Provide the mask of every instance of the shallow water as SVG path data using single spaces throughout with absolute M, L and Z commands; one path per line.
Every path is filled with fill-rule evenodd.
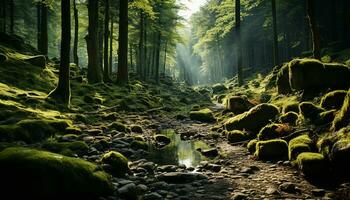
M 207 159 L 199 153 L 196 149 L 200 148 L 205 149 L 209 147 L 202 141 L 185 141 L 181 140 L 180 135 L 176 134 L 174 130 L 164 130 L 159 133 L 168 136 L 171 140 L 170 144 L 160 149 L 153 147 L 151 148 L 150 153 L 148 159 L 158 164 L 167 165 L 178 165 L 182 164 L 188 167 L 196 167 L 201 161 Z

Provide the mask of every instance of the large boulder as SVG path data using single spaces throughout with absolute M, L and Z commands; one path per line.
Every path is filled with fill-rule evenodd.
M 67 157 L 58 154 L 26 148 L 18 148 L 12 147 L 0 152 L 0 175 L 2 183 L 2 195 L 14 199 L 22 199 L 26 198 L 33 199 L 69 199 L 73 197 L 78 197 L 82 199 L 96 199 L 100 196 L 112 194 L 113 190 L 111 183 L 107 174 L 103 172 L 94 164 L 80 159 Z
M 235 130 L 243 130 L 245 129 L 254 132 L 256 135 L 260 130 L 261 128 L 268 124 L 271 120 L 275 119 L 279 112 L 278 108 L 276 106 L 269 104 L 261 104 L 254 107 L 248 111 L 244 113 L 240 114 L 229 119 L 224 123 L 225 127 L 228 131 Z
M 350 123 L 350 90 L 349 90 L 345 98 L 343 105 L 341 109 L 337 115 L 336 115 L 332 125 L 332 129 L 334 130 L 338 130 L 343 127 L 344 127 Z
M 118 152 L 114 151 L 110 151 L 102 156 L 101 161 L 103 163 L 109 165 L 107 168 L 108 171 L 115 176 L 121 177 L 126 175 L 125 174 L 130 172 L 130 169 L 128 164 L 128 160 L 125 156 Z
M 254 105 L 246 98 L 248 97 L 240 96 L 228 96 L 230 97 L 226 97 L 225 106 L 226 110 L 230 111 L 236 114 L 240 114 L 247 111 L 253 107 Z
M 202 122 L 215 122 L 216 120 L 214 116 L 212 111 L 210 109 L 206 108 L 207 109 L 203 109 L 196 111 L 192 111 L 189 113 L 190 119 Z
M 350 166 L 350 133 L 347 133 L 347 137 L 344 137 L 335 143 L 332 147 L 330 154 L 330 159 L 334 168 L 336 172 L 340 174 L 345 175 L 346 175 L 348 178 L 350 174 L 349 170 Z
M 327 175 L 329 171 L 328 164 L 325 158 L 322 154 L 318 153 L 305 152 L 298 155 L 296 162 L 299 168 L 307 178 L 314 180 L 319 180 L 323 178 Z
M 285 63 L 279 71 L 277 75 L 276 83 L 278 92 L 280 94 L 288 94 L 292 92 L 292 91 L 289 80 L 289 63 L 286 64 Z
M 297 113 L 293 112 L 288 112 L 280 116 L 279 120 L 281 123 L 285 123 L 290 125 L 295 126 L 297 123 L 299 116 Z
M 347 91 L 343 90 L 337 90 L 328 93 L 322 97 L 320 105 L 323 108 L 328 110 L 335 109 L 340 109 L 342 106 L 344 102 L 344 100 L 347 94 Z
M 303 153 L 304 152 L 311 152 L 313 143 L 311 139 L 308 135 L 302 135 L 300 136 L 295 138 L 290 141 L 289 142 L 289 160 L 295 160 L 299 154 Z
M 46 57 L 43 55 L 39 55 L 37 56 L 33 56 L 25 59 L 24 61 L 29 63 L 34 66 L 40 67 L 41 68 L 45 68 L 46 64 Z
M 225 85 L 219 83 L 217 84 L 216 84 L 212 86 L 213 94 L 216 94 L 224 92 L 228 89 L 227 88 Z
M 246 132 L 245 132 L 238 130 L 234 130 L 227 133 L 227 138 L 230 143 L 235 143 L 245 141 L 249 139 L 249 137 Z
M 303 117 L 307 119 L 309 119 L 313 121 L 317 119 L 319 117 L 320 113 L 325 112 L 326 110 L 316 105 L 311 102 L 304 102 L 300 104 L 299 109 L 300 107 L 300 112 Z
M 288 160 L 288 146 L 286 141 L 279 139 L 275 139 L 273 140 L 261 141 L 257 142 L 255 156 L 261 160 L 271 161 L 282 160 Z
M 325 64 L 317 60 L 313 59 L 295 59 L 289 63 L 289 75 L 290 85 L 293 90 L 304 90 L 325 89 L 329 88 L 336 89 L 341 89 L 350 87 L 350 83 L 349 79 L 350 75 L 350 68 L 346 65 L 335 63 L 329 64 Z
M 272 124 L 267 125 L 263 128 L 260 131 L 258 135 L 257 135 L 259 140 L 269 140 L 285 136 L 289 134 L 293 130 L 289 125 L 283 124 L 272 123 Z

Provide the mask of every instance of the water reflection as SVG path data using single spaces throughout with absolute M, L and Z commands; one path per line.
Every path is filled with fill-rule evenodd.
M 170 164 L 174 165 L 183 164 L 187 167 L 193 167 L 197 166 L 200 162 L 205 159 L 196 149 L 198 148 L 205 149 L 209 147 L 202 141 L 185 141 L 181 140 L 180 135 L 176 134 L 173 130 L 164 130 L 160 133 L 167 136 L 172 140 L 170 144 L 161 149 L 159 149 L 152 147 L 150 151 L 149 157 L 148 159 L 158 164 L 166 165 Z

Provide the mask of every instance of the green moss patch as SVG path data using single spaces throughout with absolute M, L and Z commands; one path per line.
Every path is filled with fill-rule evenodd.
M 284 123 L 294 126 L 296 125 L 299 117 L 298 113 L 292 112 L 288 112 L 280 116 L 279 121 L 282 123 Z
M 350 119 L 350 90 L 349 90 L 346 96 L 342 107 L 338 114 L 336 115 L 332 125 L 332 129 L 334 130 L 338 130 L 343 127 L 345 127 L 348 123 L 349 125 Z
M 343 90 L 335 90 L 337 91 L 333 91 L 329 93 L 328 93 L 322 97 L 320 105 L 323 108 L 328 110 L 335 109 L 340 109 L 342 106 L 344 102 L 345 96 L 346 98 L 347 91 Z
M 257 142 L 255 156 L 260 159 L 263 160 L 267 161 L 286 160 L 288 159 L 288 146 L 285 140 L 275 139 L 275 140 L 261 141 Z
M 249 139 L 249 137 L 247 133 L 243 131 L 238 130 L 234 130 L 227 133 L 227 138 L 230 143 L 235 143 L 245 141 Z
M 272 120 L 279 114 L 279 112 L 278 108 L 270 104 L 261 104 L 254 107 L 250 110 L 249 111 L 236 116 L 229 119 L 224 123 L 225 127 L 228 131 L 235 130 L 245 130 L 243 129 L 249 130 L 256 133 L 260 131 L 260 129 L 266 125 Z
M 249 142 L 247 145 L 248 150 L 251 154 L 255 153 L 256 149 L 256 145 L 258 142 L 258 140 L 254 139 L 250 141 Z
M 206 108 L 207 109 L 204 109 L 196 111 L 191 111 L 189 114 L 190 118 L 193 120 L 199 121 L 202 122 L 215 122 L 216 120 L 214 116 L 212 111 L 210 109 Z
M 269 140 L 285 136 L 292 132 L 293 129 L 288 125 L 284 124 L 279 124 L 273 123 L 271 124 L 270 124 L 261 129 L 258 135 L 257 135 L 259 140 Z
M 99 171 L 97 166 L 89 162 L 79 159 L 67 157 L 57 154 L 25 148 L 8 148 L 0 153 L 0 174 L 2 182 L 2 189 L 3 195 L 12 197 L 13 198 L 22 196 L 23 197 L 36 199 L 53 198 L 61 197 L 62 198 L 70 198 L 73 196 L 78 196 L 84 198 L 92 198 L 112 194 L 112 189 L 108 175 L 101 171 Z
M 80 141 L 68 142 L 59 142 L 51 140 L 48 140 L 42 144 L 42 148 L 43 148 L 51 152 L 58 153 L 68 156 L 72 156 L 75 154 L 80 155 L 80 156 L 85 154 L 87 153 L 89 149 L 88 145 L 84 142 Z
M 101 159 L 101 162 L 109 165 L 108 171 L 112 174 L 119 177 L 122 176 L 123 176 L 130 171 L 128 164 L 128 160 L 125 156 L 120 153 L 115 151 L 111 151 L 103 155 Z
M 295 160 L 300 153 L 307 152 L 311 152 L 313 143 L 309 136 L 307 135 L 303 135 L 298 137 L 297 137 L 289 141 L 289 160 Z
M 318 153 L 315 153 L 305 152 L 298 155 L 296 162 L 299 168 L 307 178 L 312 179 L 321 179 L 325 177 L 329 172 L 328 164 L 325 158 L 322 154 Z

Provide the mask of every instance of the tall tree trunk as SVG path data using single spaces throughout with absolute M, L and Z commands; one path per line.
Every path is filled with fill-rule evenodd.
M 110 5 L 109 0 L 105 0 L 105 17 L 104 21 L 105 25 L 104 40 L 104 70 L 103 77 L 105 82 L 110 82 L 110 80 L 109 73 L 110 75 L 109 68 L 109 60 L 108 55 L 109 55 L 108 51 L 109 43 L 109 27 L 110 9 Z
M 2 4 L 3 4 L 2 7 L 3 11 L 2 9 L 2 28 L 4 33 L 6 33 L 7 29 L 6 31 L 7 25 L 6 27 L 7 22 L 6 24 L 7 20 L 7 15 L 6 11 L 7 7 L 7 0 L 1 0 L 3 1 Z
M 130 64 L 130 69 L 133 70 L 134 70 L 133 55 L 133 51 L 132 44 L 129 44 L 129 50 Z
M 85 38 L 87 42 L 88 62 L 88 75 L 87 75 L 89 83 L 98 83 L 102 82 L 102 76 L 100 64 L 99 54 L 98 29 L 98 1 L 96 0 L 89 0 L 88 3 L 88 9 L 89 21 L 88 34 Z
M 110 39 L 110 45 L 109 45 L 110 47 L 109 52 L 110 50 L 109 61 L 109 75 L 110 77 L 112 73 L 113 59 L 113 36 L 114 32 L 113 25 L 113 15 L 111 15 L 110 23 L 111 23 Z
M 128 54 L 128 1 L 124 0 L 120 0 L 119 21 L 119 38 L 118 59 L 118 74 L 117 72 L 118 83 L 123 85 L 128 83 L 128 58 L 127 60 Z
M 156 45 L 156 54 L 155 58 L 156 56 L 155 69 L 155 79 L 157 84 L 159 84 L 160 80 L 160 73 L 159 75 L 160 67 L 160 52 L 161 48 L 160 50 L 161 40 L 161 35 L 160 30 L 157 34 Z
M 164 52 L 163 67 L 162 73 L 163 77 L 165 77 L 166 71 L 166 65 L 167 59 L 167 55 L 168 41 L 165 42 Z
M 77 5 L 76 1 L 78 0 L 73 0 L 74 16 L 74 38 L 73 55 L 73 59 L 75 64 L 79 67 L 79 63 L 78 50 L 78 39 L 79 33 L 79 19 Z
M 243 76 L 242 59 L 242 49 L 241 36 L 240 31 L 241 33 L 240 27 L 241 23 L 240 16 L 240 0 L 235 0 L 235 10 L 236 28 L 237 52 L 237 69 L 238 83 L 240 86 L 243 85 Z
M 102 17 L 98 17 L 99 23 L 98 21 L 99 26 L 98 31 L 98 43 L 99 61 L 99 65 L 101 69 L 100 70 L 102 73 L 103 76 L 104 64 L 104 19 Z M 99 1 L 99 8 L 102 7 L 102 1 Z M 100 13 L 100 8 L 99 11 L 99 16 L 101 12 Z
M 62 22 L 61 29 L 62 27 L 61 36 L 61 49 L 60 54 L 61 59 L 59 73 L 59 81 L 57 86 L 49 95 L 49 96 L 54 98 L 64 100 L 62 101 L 68 105 L 69 105 L 70 101 L 70 82 L 69 78 L 70 70 L 69 66 L 70 60 L 70 52 L 71 30 L 71 21 L 70 16 L 71 18 L 70 5 L 70 0 L 62 0 L 61 3 L 61 24 Z
M 41 27 L 40 29 L 41 25 L 40 26 L 41 22 L 41 15 L 40 2 L 38 2 L 36 3 L 37 13 L 37 47 L 38 51 L 40 49 L 41 41 Z
M 312 38 L 313 50 L 313 54 L 314 58 L 319 59 L 321 59 L 321 47 L 319 30 L 316 23 L 315 15 L 314 11 L 315 12 L 314 8 L 315 6 L 315 0 L 307 0 L 307 10 L 309 22 Z
M 147 46 L 147 20 L 144 19 L 144 42 L 143 57 L 142 59 L 144 62 L 142 66 L 143 66 L 142 72 L 143 70 L 143 80 L 146 80 L 147 78 L 147 69 L 149 66 L 149 62 L 147 60 L 148 47 Z
M 46 55 L 48 54 L 48 8 L 46 4 L 45 5 L 45 0 L 41 0 L 43 1 L 39 2 L 39 7 L 38 7 L 40 11 L 39 10 L 40 16 L 39 14 L 40 20 L 39 18 L 40 23 L 39 24 L 38 23 L 39 27 L 40 40 L 38 40 L 38 51 L 43 54 Z
M 10 0 L 10 32 L 13 36 L 14 32 L 14 0 Z
M 277 26 L 276 8 L 276 0 L 271 0 L 272 8 L 272 17 L 273 21 L 272 25 L 273 29 L 273 52 L 274 64 L 276 67 L 279 63 L 278 43 Z
M 137 70 L 137 74 L 143 78 L 143 74 L 142 71 L 144 67 L 144 34 L 144 15 L 143 11 L 140 11 L 140 32 L 138 48 L 139 53 L 138 57 Z

